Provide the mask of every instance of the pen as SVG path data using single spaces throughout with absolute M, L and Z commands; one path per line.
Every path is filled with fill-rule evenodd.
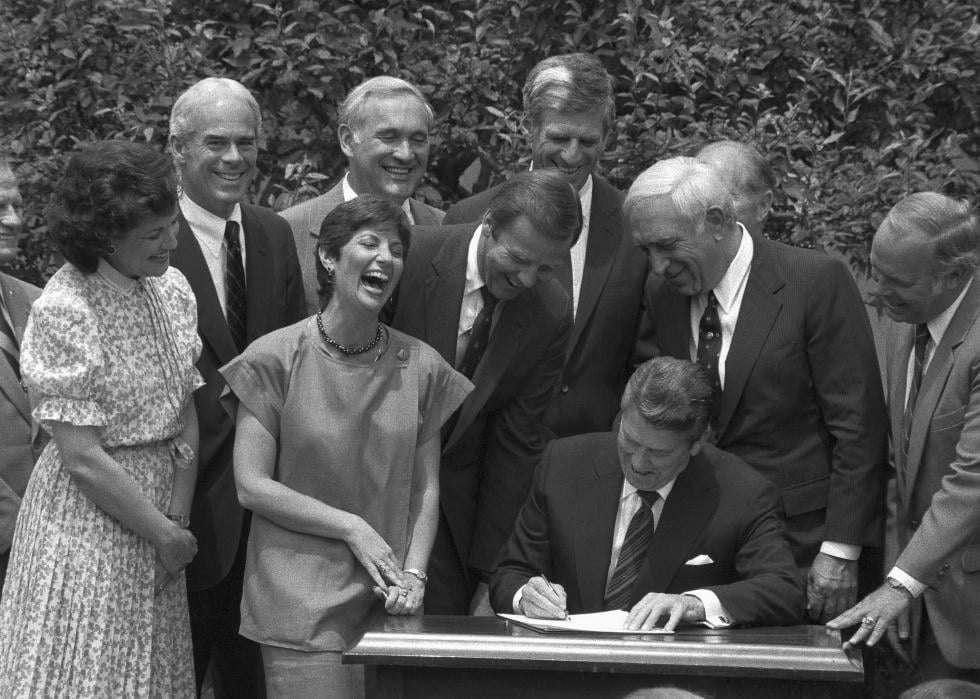
M 542 578 L 556 598 L 558 597 L 557 591 L 552 584 L 548 579 L 542 571 L 541 576 Z M 563 620 L 569 619 L 569 614 L 565 608 Z

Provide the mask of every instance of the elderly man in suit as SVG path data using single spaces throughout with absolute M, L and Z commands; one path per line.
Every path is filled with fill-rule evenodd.
M 702 623 L 715 628 L 737 625 L 795 624 L 802 604 L 802 584 L 785 538 L 777 489 L 738 458 L 706 444 L 714 389 L 709 370 L 689 361 L 661 356 L 642 365 L 630 380 L 622 399 L 622 418 L 617 432 L 595 433 L 552 441 L 535 475 L 532 490 L 490 581 L 493 609 L 544 618 L 611 609 L 627 609 L 626 629 L 650 629 L 665 619 L 664 628 L 670 632 L 680 623 Z
M 576 194 L 563 176 L 549 169 L 516 175 L 499 189 L 480 223 L 416 228 L 393 310 L 392 326 L 426 341 L 476 385 L 444 431 L 440 481 L 440 520 L 428 571 L 425 607 L 427 613 L 466 614 L 468 610 L 487 611 L 485 582 L 529 489 L 532 472 L 545 444 L 542 418 L 562 368 L 571 322 L 570 300 L 554 277 L 579 233 L 582 219 Z
M 825 620 L 837 615 L 856 599 L 858 559 L 862 546 L 876 545 L 880 540 L 886 433 L 879 371 L 868 320 L 855 284 L 844 264 L 819 252 L 794 248 L 751 236 L 735 216 L 736 209 L 728 185 L 711 167 L 690 158 L 672 158 L 655 164 L 639 176 L 626 197 L 625 210 L 635 243 L 648 254 L 654 275 L 646 308 L 662 354 L 699 361 L 711 370 L 720 392 L 712 417 L 717 446 L 740 457 L 780 489 L 791 547 L 801 572 L 808 580 L 808 605 L 812 617 Z
M 0 272 L 0 594 L 3 587 L 16 520 L 29 477 L 46 439 L 33 423 L 26 390 L 22 384 L 19 365 L 19 348 L 31 305 L 40 293 L 40 289 Z M 22 201 L 15 176 L 9 163 L 0 157 L 0 266 L 16 258 L 22 223 L 19 211 Z
M 288 225 L 272 211 L 245 203 L 255 173 L 261 117 L 258 104 L 244 85 L 226 78 L 205 78 L 188 89 L 175 102 L 170 119 L 170 142 L 181 186 L 178 244 L 170 262 L 186 276 L 197 297 L 198 327 L 203 346 L 198 366 L 206 383 L 194 396 L 201 431 L 198 479 L 189 524 L 198 542 L 198 554 L 186 571 L 198 688 L 213 657 L 212 674 L 216 696 L 253 697 L 259 692 L 261 665 L 257 645 L 238 635 L 242 577 L 249 520 L 237 500 L 232 467 L 234 423 L 218 401 L 224 385 L 217 369 L 239 354 L 249 342 L 269 332 L 302 319 L 305 315 L 302 279 L 294 243 Z
M 646 259 L 634 250 L 625 232 L 621 217 L 622 193 L 595 172 L 615 116 L 613 80 L 596 57 L 581 53 L 546 58 L 530 71 L 523 89 L 524 119 L 530 138 L 533 170 L 552 169 L 565 175 L 578 192 L 583 214 L 583 231 L 570 253 L 570 265 L 558 276 L 573 300 L 574 323 L 564 368 L 545 416 L 552 437 L 608 430 L 618 410 L 618 403 L 629 374 L 630 359 L 636 339 L 647 269 Z M 479 220 L 496 191 L 496 187 L 459 202 L 448 210 L 445 224 Z
M 323 195 L 296 205 L 282 212 L 292 230 L 303 273 L 308 315 L 319 311 L 314 251 L 322 220 L 339 204 L 366 192 L 389 198 L 403 208 L 411 224 L 431 226 L 440 224 L 444 213 L 413 197 L 426 172 L 430 149 L 430 136 L 434 119 L 433 110 L 421 92 L 415 85 L 394 77 L 380 76 L 366 80 L 353 89 L 340 106 L 338 113 L 338 137 L 342 151 L 348 159 L 348 170 L 343 179 Z
M 872 243 L 871 263 L 876 295 L 891 322 L 886 329 L 885 362 L 895 479 L 889 486 L 888 528 L 886 536 L 887 582 L 828 625 L 835 629 L 862 624 L 849 643 L 873 645 L 886 633 L 891 646 L 904 657 L 916 660 L 922 680 L 948 677 L 980 682 L 980 279 L 980 220 L 968 205 L 937 193 L 912 194 L 895 205 L 877 230 Z

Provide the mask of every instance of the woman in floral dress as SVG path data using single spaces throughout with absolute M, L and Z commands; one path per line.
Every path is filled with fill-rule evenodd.
M 6 587 L 0 605 L 0 697 L 193 697 L 194 679 L 183 569 L 196 553 L 196 542 L 186 528 L 196 473 L 197 424 L 191 396 L 201 381 L 193 365 L 199 352 L 194 296 L 182 274 L 169 267 L 169 253 L 176 245 L 176 185 L 170 159 L 144 146 L 120 141 L 98 143 L 72 156 L 47 212 L 52 239 L 68 262 L 53 276 L 33 308 L 22 345 L 22 371 L 35 419 L 53 436 L 37 464 L 25 494 L 15 532 Z

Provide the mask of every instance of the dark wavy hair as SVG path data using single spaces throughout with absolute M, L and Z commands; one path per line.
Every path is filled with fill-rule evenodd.
M 318 286 L 318 298 L 321 309 L 325 308 L 333 294 L 333 277 L 328 274 L 320 257 L 321 250 L 334 259 L 338 259 L 342 248 L 351 240 L 356 232 L 365 227 L 396 232 L 404 248 L 404 254 L 407 258 L 410 245 L 410 230 L 407 217 L 402 209 L 390 200 L 376 195 L 365 194 L 341 204 L 332 210 L 322 222 L 314 254 Z
M 113 241 L 121 239 L 148 218 L 173 214 L 177 201 L 176 177 L 171 159 L 147 146 L 126 141 L 112 140 L 92 144 L 73 154 L 45 212 L 52 242 L 65 259 L 86 273 L 95 272 L 99 259 L 109 253 Z
M 569 240 L 572 246 L 578 239 L 583 225 L 581 207 L 578 194 L 564 175 L 554 169 L 541 169 L 532 171 L 525 171 L 514 175 L 500 185 L 490 203 L 486 216 L 488 222 L 494 231 L 507 228 L 522 216 L 528 219 L 540 236 L 550 240 Z
M 705 367 L 690 361 L 669 357 L 659 357 L 648 361 L 640 366 L 630 378 L 621 401 L 621 410 L 625 410 L 634 405 L 649 424 L 662 429 L 686 433 L 692 442 L 700 439 L 709 427 L 711 406 L 716 398 L 711 375 Z

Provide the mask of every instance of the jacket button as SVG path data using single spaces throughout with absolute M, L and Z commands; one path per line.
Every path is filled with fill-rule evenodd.
M 913 530 L 918 528 L 919 524 L 920 526 L 920 521 L 916 519 L 914 519 L 909 522 L 910 526 Z
M 950 566 L 948 563 L 944 563 L 946 564 L 943 564 L 942 569 L 944 572 L 949 570 Z
M 566 384 L 562 384 L 560 388 L 561 393 L 567 393 L 569 390 L 569 386 Z

